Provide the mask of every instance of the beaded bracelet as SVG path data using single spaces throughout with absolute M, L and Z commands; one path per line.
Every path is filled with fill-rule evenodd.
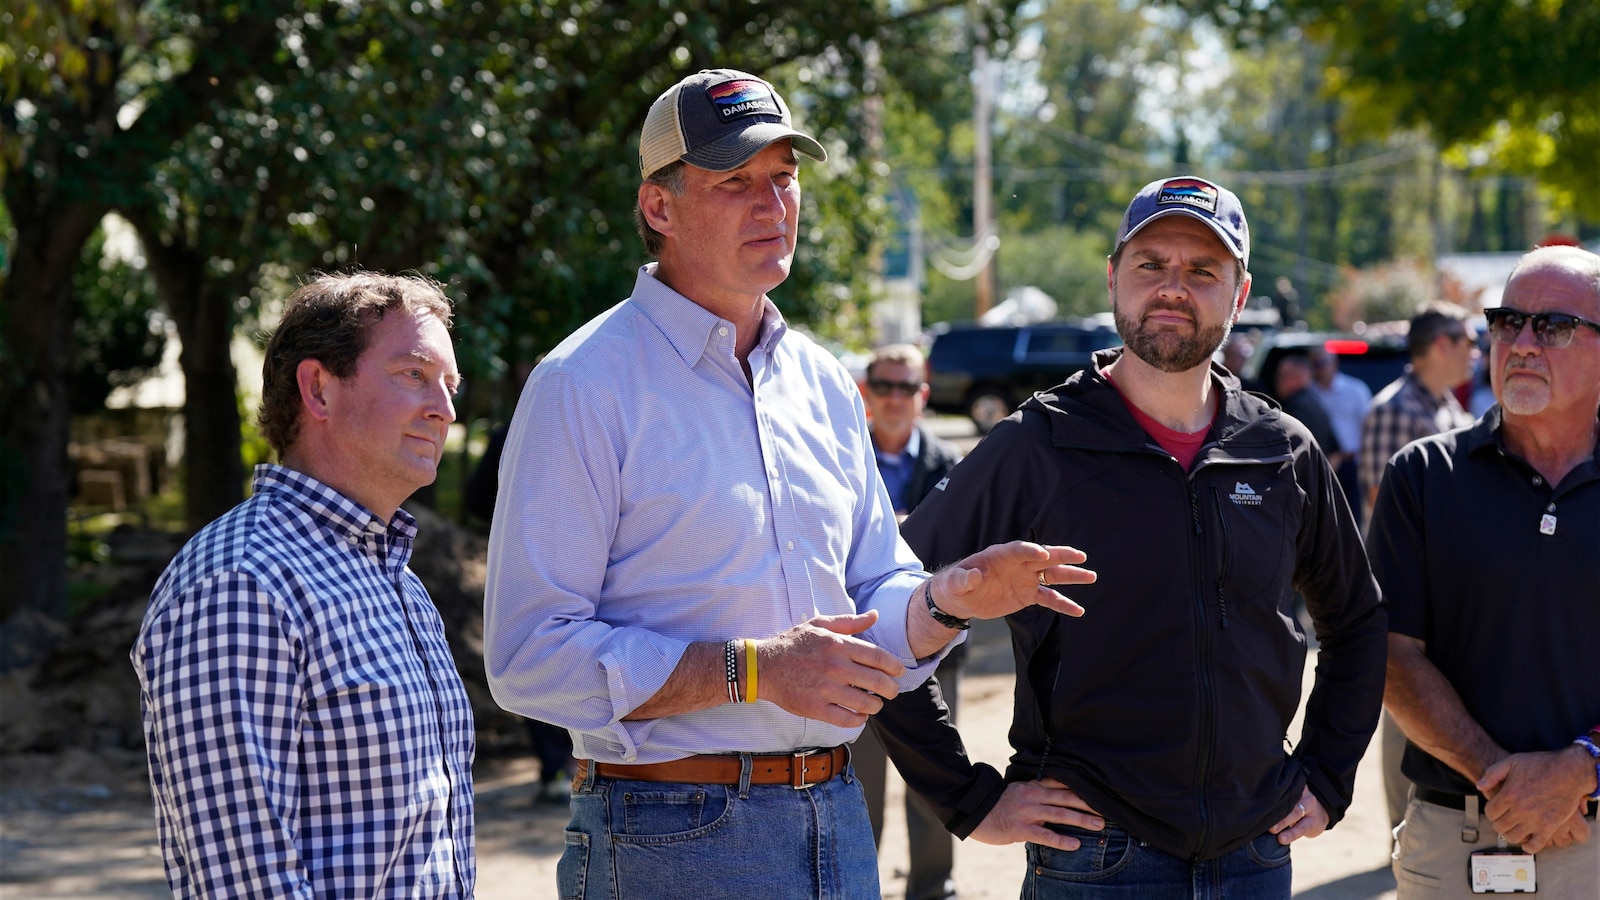
M 725 645 L 725 661 L 728 695 L 730 703 L 740 703 L 740 698 L 738 692 L 738 674 L 737 665 L 739 640 L 728 640 Z
M 1597 785 L 1594 792 L 1586 795 L 1586 799 L 1593 800 L 1600 800 L 1600 745 L 1585 734 L 1574 740 L 1574 744 L 1584 747 L 1595 761 Z

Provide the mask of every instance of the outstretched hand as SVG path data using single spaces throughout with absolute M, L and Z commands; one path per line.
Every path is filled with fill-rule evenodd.
M 858 727 L 865 724 L 869 715 L 881 710 L 884 699 L 894 698 L 900 691 L 895 680 L 906 668 L 893 654 L 856 637 L 877 622 L 876 610 L 861 614 L 817 616 L 757 643 L 758 677 L 758 699 L 767 700 L 796 715 L 842 727 Z
M 1076 837 L 1050 829 L 1048 824 L 1067 824 L 1090 830 L 1101 830 L 1105 820 L 1077 794 L 1063 783 L 1048 777 L 1034 782 L 1017 782 L 1007 785 L 999 802 L 969 836 L 982 843 L 1000 845 L 1026 841 L 1064 851 L 1077 850 L 1080 844 Z
M 1094 583 L 1097 574 L 1076 564 L 1086 562 L 1086 554 L 1072 547 L 1039 545 L 1024 540 L 991 546 L 938 573 L 931 585 L 937 605 L 948 614 L 963 618 L 999 618 L 1030 605 L 1041 605 L 1070 616 L 1082 616 L 1085 609 L 1056 590 L 1056 586 Z

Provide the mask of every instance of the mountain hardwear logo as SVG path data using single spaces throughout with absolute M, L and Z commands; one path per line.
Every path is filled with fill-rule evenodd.
M 1263 499 L 1247 482 L 1236 482 L 1234 492 L 1229 495 L 1231 500 L 1237 505 L 1246 506 L 1259 506 Z

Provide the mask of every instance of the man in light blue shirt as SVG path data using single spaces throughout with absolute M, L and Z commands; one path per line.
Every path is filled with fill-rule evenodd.
M 642 267 L 631 297 L 584 326 L 547 355 L 524 389 L 505 447 L 491 537 L 485 617 L 485 657 L 491 689 L 503 707 L 569 728 L 578 760 L 566 851 L 557 869 L 561 896 L 877 896 L 877 866 L 866 808 L 844 749 L 885 699 L 924 681 L 972 616 L 995 617 L 1035 603 L 1076 616 L 1078 606 L 1045 586 L 1091 581 L 1078 550 L 1017 542 L 987 549 L 929 578 L 902 540 L 876 465 L 860 396 L 843 365 L 787 324 L 767 294 L 788 276 L 798 231 L 798 154 L 824 160 L 821 144 L 793 128 L 786 105 L 768 82 L 742 72 L 710 69 L 687 77 L 658 98 L 643 125 L 637 220 L 655 264 Z M 1055 834 L 1040 824 L 1068 813 L 1039 785 L 1017 785 L 986 837 L 1049 841 Z

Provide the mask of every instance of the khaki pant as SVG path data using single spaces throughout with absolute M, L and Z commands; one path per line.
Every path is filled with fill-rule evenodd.
M 1379 733 L 1381 742 L 1381 762 L 1386 806 L 1391 830 L 1397 827 L 1404 818 L 1412 783 L 1401 771 L 1401 764 L 1407 744 L 1407 738 L 1386 708 L 1381 713 Z
M 1405 820 L 1397 831 L 1392 864 L 1397 883 L 1397 900 L 1481 900 L 1492 895 L 1474 895 L 1469 882 L 1469 854 L 1475 850 L 1494 849 L 1499 840 L 1487 817 L 1478 815 L 1478 840 L 1472 844 L 1462 840 L 1465 812 L 1413 799 L 1407 804 Z M 1563 849 L 1548 849 L 1536 855 L 1537 896 L 1551 900 L 1593 900 L 1600 897 L 1600 830 L 1595 830 L 1586 842 Z

